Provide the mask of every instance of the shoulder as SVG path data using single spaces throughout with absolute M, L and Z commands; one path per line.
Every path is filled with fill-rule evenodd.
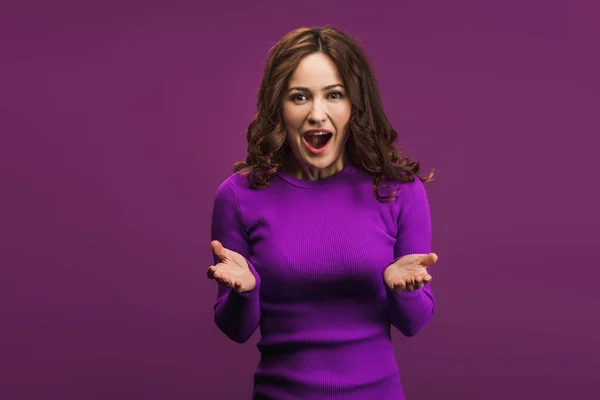
M 412 220 L 415 218 L 429 218 L 430 206 L 425 186 L 423 182 L 416 176 L 413 181 L 400 182 L 396 183 L 398 190 L 396 197 L 397 198 L 399 218 L 403 220 L 407 219 Z
M 425 186 L 418 176 L 416 176 L 409 180 L 388 178 L 381 181 L 381 186 L 386 186 L 393 190 L 397 192 L 397 196 L 401 199 L 405 198 L 409 196 L 418 195 L 425 195 L 426 191 Z
M 415 178 L 411 181 L 397 182 L 397 186 L 403 193 L 403 197 L 412 196 L 422 196 L 426 195 L 426 191 L 424 183 L 417 177 L 413 177 Z
M 395 193 L 393 203 L 402 204 L 406 199 L 415 197 L 427 197 L 424 183 L 416 176 L 411 180 L 405 180 L 387 177 L 380 180 L 379 185 L 378 192 L 380 196 L 385 197 Z M 375 176 L 357 167 L 356 170 L 356 181 L 360 182 L 364 188 L 368 186 L 372 193 Z
M 425 185 L 417 176 L 410 180 L 395 179 L 388 178 L 380 182 L 379 195 L 382 197 L 392 196 L 391 202 L 384 202 L 385 206 L 389 207 L 393 215 L 395 220 L 399 221 L 408 218 L 412 218 L 418 215 L 425 215 L 429 213 L 429 203 Z
M 240 191 L 244 191 L 242 190 L 249 187 L 247 180 L 247 178 L 242 176 L 237 173 L 234 173 L 230 175 L 220 183 L 216 191 L 216 195 L 215 196 L 217 201 L 237 201 Z
M 216 192 L 222 191 L 221 192 L 234 191 L 241 190 L 239 189 L 249 188 L 249 185 L 247 177 L 243 176 L 238 173 L 233 173 L 221 182 Z
M 264 197 L 265 188 L 260 189 L 252 188 L 247 176 L 242 175 L 238 173 L 234 173 L 230 175 L 220 183 L 217 189 L 215 197 L 215 201 L 219 202 L 223 202 L 242 210 L 259 205 L 261 201 L 265 200 Z
M 414 181 L 405 183 L 404 188 L 405 186 L 405 198 L 415 199 L 418 201 L 422 201 L 427 202 L 427 191 L 424 183 L 419 179 L 421 178 L 415 176 Z

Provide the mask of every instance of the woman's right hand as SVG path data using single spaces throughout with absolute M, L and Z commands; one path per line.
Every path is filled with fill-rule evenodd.
M 232 289 L 238 293 L 240 293 L 252 290 L 256 285 L 256 280 L 245 258 L 240 254 L 228 249 L 224 248 L 220 242 L 215 240 L 211 242 L 212 251 L 216 255 L 220 262 L 208 268 L 207 273 L 208 278 L 216 280 L 219 284 Z

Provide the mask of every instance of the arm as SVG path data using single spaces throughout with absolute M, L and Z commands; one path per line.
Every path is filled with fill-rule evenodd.
M 231 339 L 239 343 L 243 343 L 249 339 L 256 330 L 259 324 L 260 316 L 259 298 L 260 278 L 253 266 L 248 259 L 250 249 L 248 244 L 245 227 L 242 221 L 239 205 L 232 183 L 228 180 L 221 184 L 217 191 L 213 209 L 211 228 L 211 240 L 219 240 L 225 248 L 237 252 L 245 258 L 256 280 L 256 285 L 252 290 L 240 293 L 218 284 L 217 300 L 214 306 L 214 320 L 219 329 Z M 219 261 L 217 257 L 213 255 L 215 266 Z
M 408 254 L 427 254 L 431 252 L 432 231 L 430 210 L 426 192 L 423 184 L 417 177 L 414 182 L 405 184 L 401 188 L 400 198 L 403 198 L 402 207 L 398 219 L 398 232 L 394 251 L 396 260 Z M 434 315 L 435 300 L 431 290 L 431 284 L 427 283 L 422 288 L 410 292 L 404 291 L 400 294 L 386 286 L 390 318 L 393 325 L 406 336 L 413 336 L 428 324 Z M 432 271 L 428 270 L 429 275 Z

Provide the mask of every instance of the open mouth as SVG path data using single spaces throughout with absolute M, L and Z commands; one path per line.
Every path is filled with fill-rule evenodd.
M 327 145 L 332 136 L 332 134 L 328 132 L 311 132 L 304 134 L 304 141 L 313 149 L 318 150 L 322 148 Z

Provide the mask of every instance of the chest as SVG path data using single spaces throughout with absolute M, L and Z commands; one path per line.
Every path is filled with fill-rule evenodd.
M 289 298 L 308 297 L 312 299 L 323 297 L 361 296 L 374 298 L 380 295 L 383 289 L 382 271 L 394 260 L 395 231 L 394 224 L 389 222 L 390 215 L 376 207 L 367 207 L 359 202 L 345 203 L 343 207 L 337 204 L 316 201 L 312 204 L 299 204 L 289 201 L 274 209 L 266 209 L 256 212 L 250 223 L 249 236 L 251 247 L 251 260 L 261 278 L 261 294 L 279 301 Z

